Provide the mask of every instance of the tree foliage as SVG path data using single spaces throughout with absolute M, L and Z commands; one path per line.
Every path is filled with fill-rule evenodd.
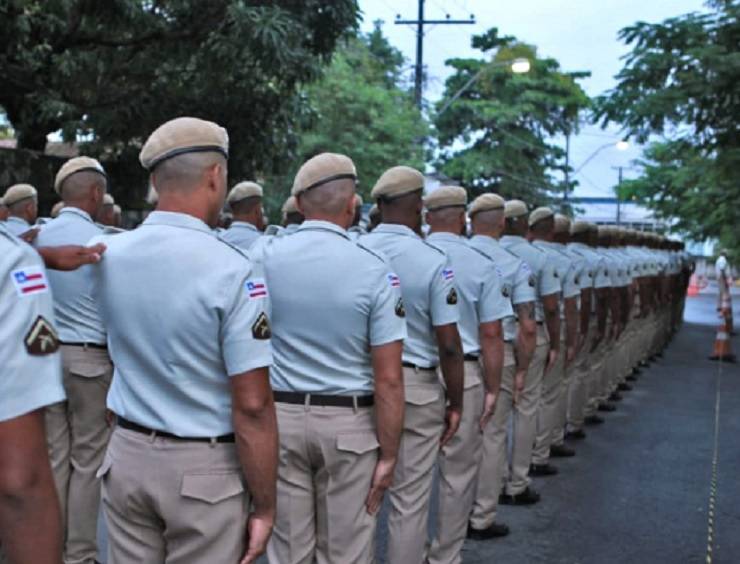
M 43 150 L 47 134 L 61 129 L 66 140 L 87 139 L 93 152 L 110 157 L 131 158 L 146 135 L 163 122 L 178 115 L 195 115 L 225 124 L 231 135 L 232 166 L 238 174 L 251 175 L 257 171 L 277 168 L 294 153 L 296 143 L 294 123 L 302 108 L 297 92 L 299 86 L 319 76 L 322 63 L 331 55 L 340 36 L 357 25 L 358 7 L 355 0 L 274 0 L 270 2 L 237 0 L 39 0 L 0 0 L 0 73 L 3 77 L 0 102 L 18 135 L 19 146 Z
M 475 194 L 494 191 L 508 197 L 517 197 L 534 204 L 546 201 L 548 192 L 560 191 L 563 187 L 560 180 L 553 177 L 553 172 L 565 168 L 563 149 L 553 143 L 553 137 L 577 130 L 578 112 L 589 106 L 589 99 L 577 83 L 578 79 L 588 76 L 586 72 L 564 73 L 555 59 L 539 57 L 535 47 L 518 41 L 512 36 L 499 36 L 497 28 L 493 28 L 486 33 L 473 38 L 472 46 L 491 56 L 487 59 L 451 59 L 446 63 L 456 70 L 446 81 L 445 94 L 436 107 L 438 112 L 469 82 L 473 81 L 452 104 L 435 118 L 440 147 L 440 167 L 445 174 L 460 181 Z M 509 65 L 513 59 L 526 57 L 532 66 L 530 72 L 522 75 L 513 74 Z
M 740 224 L 740 186 L 737 182 L 737 171 L 740 166 L 740 129 L 737 124 L 740 110 L 740 5 L 736 0 L 714 0 L 706 13 L 690 13 L 655 24 L 639 22 L 620 31 L 620 38 L 633 47 L 617 77 L 618 85 L 597 101 L 595 116 L 604 124 L 613 121 L 621 124 L 640 141 L 645 141 L 656 135 L 663 138 L 648 148 L 644 162 L 644 177 L 627 185 L 627 192 L 653 207 L 661 216 L 679 218 L 678 227 L 696 238 L 717 237 L 740 254 L 740 243 L 736 226 Z
M 429 132 L 428 127 L 414 103 L 412 96 L 401 76 L 404 59 L 400 52 L 390 46 L 380 30 L 376 29 L 373 33 L 348 38 L 337 51 L 322 79 L 308 86 L 304 91 L 311 108 L 300 132 L 299 161 L 323 151 L 341 152 L 351 156 L 358 170 L 359 190 L 366 198 L 376 179 L 389 167 L 404 164 L 423 170 L 425 158 L 424 141 Z

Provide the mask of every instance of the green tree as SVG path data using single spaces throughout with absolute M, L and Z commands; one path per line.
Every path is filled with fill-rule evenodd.
M 435 121 L 439 136 L 440 153 L 439 166 L 446 175 L 458 180 L 475 194 L 494 191 L 506 197 L 518 197 L 532 204 L 544 203 L 548 198 L 548 193 L 563 190 L 562 182 L 552 176 L 553 171 L 564 171 L 564 151 L 553 142 L 553 137 L 578 130 L 578 112 L 589 106 L 589 99 L 576 81 L 589 75 L 585 72 L 564 73 L 555 59 L 539 57 L 535 47 L 518 41 L 512 36 L 499 36 L 497 28 L 493 28 L 486 33 L 473 38 L 472 45 L 490 56 L 485 59 L 452 59 L 447 62 L 456 72 L 447 79 L 443 98 L 436 106 L 438 113 Z M 513 74 L 509 65 L 514 59 L 523 57 L 530 61 L 531 71 L 521 75 Z M 460 96 L 443 111 L 446 103 L 462 90 Z
M 643 178 L 625 185 L 625 195 L 634 196 L 654 208 L 660 216 L 676 218 L 678 228 L 697 238 L 717 237 L 740 256 L 740 240 L 737 236 L 737 227 L 740 223 L 740 186 L 737 182 L 737 171 L 740 166 L 740 130 L 737 125 L 740 105 L 740 2 L 729 0 L 715 0 L 707 4 L 709 12 L 684 14 L 656 24 L 639 22 L 620 31 L 620 39 L 633 47 L 617 77 L 618 85 L 597 100 L 595 117 L 604 124 L 616 121 L 641 142 L 660 137 L 646 152 Z
M 303 123 L 298 153 L 302 160 L 323 151 L 341 152 L 351 156 L 358 170 L 359 191 L 367 198 L 375 181 L 386 168 L 401 164 L 412 166 L 423 170 L 425 153 L 423 141 L 429 132 L 427 124 L 413 104 L 412 95 L 401 82 L 401 71 L 404 61 L 402 55 L 390 45 L 377 28 L 372 34 L 348 38 L 336 52 L 323 78 L 307 87 L 304 92 L 312 110 Z
M 85 0 L 0 0 L 0 73 L 3 77 L 0 102 L 18 135 L 19 146 L 43 151 L 47 134 L 61 129 L 65 140 L 84 139 L 90 142 L 87 150 L 111 158 L 133 159 L 141 142 L 160 123 L 178 115 L 194 115 L 217 121 L 229 129 L 231 136 L 232 173 L 252 176 L 256 171 L 280 168 L 295 152 L 295 121 L 302 107 L 297 91 L 301 85 L 318 77 L 323 63 L 331 54 L 340 36 L 357 25 L 358 12 L 357 0 L 275 0 L 270 2 L 235 0 L 112 0 L 104 2 Z

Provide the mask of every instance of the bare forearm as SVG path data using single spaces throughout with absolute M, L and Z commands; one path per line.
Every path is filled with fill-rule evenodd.
M 578 335 L 579 314 L 576 297 L 564 299 L 565 329 L 566 348 L 575 347 Z
M 484 383 L 488 392 L 498 394 L 500 388 L 504 356 L 504 343 L 501 333 L 497 336 L 486 334 L 481 330 L 481 352 L 483 364 Z
M 387 460 L 396 460 L 403 428 L 405 395 L 404 390 L 403 377 L 399 368 L 398 374 L 376 374 L 375 383 L 375 409 L 378 441 L 380 445 L 380 458 Z
M 586 289 L 581 291 L 580 325 L 580 333 L 585 337 L 588 333 L 591 318 L 592 300 L 592 289 Z
M 550 349 L 555 350 L 559 350 L 560 346 L 560 330 L 561 322 L 557 297 L 553 296 L 546 296 L 543 300 L 545 321 L 550 341 Z
M 441 371 L 445 384 L 448 402 L 451 409 L 461 410 L 463 403 L 464 377 L 464 359 L 461 341 L 455 325 L 454 332 L 450 331 L 445 331 L 443 338 L 438 332 L 438 347 Z
M 278 434 L 276 416 L 273 402 L 271 398 L 264 408 L 256 412 L 248 412 L 236 409 L 234 413 L 234 424 L 238 456 L 247 482 L 256 514 L 274 519 L 276 507 L 276 492 L 278 449 Z
M 600 337 L 604 336 L 606 329 L 608 309 L 608 290 L 602 290 L 597 293 L 596 301 L 597 327 L 597 332 Z
M 527 302 L 516 306 L 517 313 L 519 321 L 518 330 L 514 350 L 516 361 L 517 370 L 525 372 L 527 371 L 532 359 L 536 345 L 536 325 L 534 307 L 534 302 Z

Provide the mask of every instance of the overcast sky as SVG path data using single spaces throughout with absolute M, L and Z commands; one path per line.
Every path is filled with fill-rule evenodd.
M 424 60 L 429 78 L 424 98 L 434 101 L 441 97 L 449 71 L 443 62 L 454 57 L 479 57 L 481 53 L 470 48 L 470 37 L 495 26 L 503 35 L 514 35 L 519 39 L 537 46 L 541 56 L 555 57 L 565 71 L 589 70 L 593 76 L 580 82 L 588 94 L 594 97 L 615 86 L 614 75 L 623 67 L 619 58 L 629 50 L 616 38 L 620 29 L 637 21 L 656 22 L 685 13 L 704 9 L 702 0 L 482 0 L 425 0 L 425 19 L 444 19 L 447 13 L 454 19 L 468 19 L 472 13 L 477 21 L 475 25 L 442 25 L 425 27 Z M 401 50 L 412 64 L 415 59 L 416 29 L 412 26 L 393 24 L 397 14 L 408 20 L 415 20 L 418 12 L 418 0 L 359 0 L 364 20 L 361 27 L 365 31 L 371 31 L 375 19 L 384 19 L 383 31 L 393 45 Z M 612 166 L 627 166 L 640 155 L 641 149 L 633 144 L 627 151 L 619 151 L 610 146 L 599 152 L 577 178 L 580 183 L 575 195 L 588 196 L 612 196 L 617 174 Z M 571 162 L 574 170 L 603 145 L 619 140 L 619 130 L 604 131 L 595 126 L 586 126 L 578 137 L 571 140 Z M 637 172 L 626 170 L 625 177 L 633 176 Z

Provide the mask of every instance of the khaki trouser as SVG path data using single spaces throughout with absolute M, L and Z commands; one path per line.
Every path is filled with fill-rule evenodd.
M 561 348 L 555 365 L 543 376 L 541 397 L 537 411 L 535 443 L 532 453 L 532 464 L 547 464 L 549 460 L 549 450 L 559 422 L 559 402 L 565 378 L 565 359 L 566 349 L 564 335 L 561 331 Z
M 465 372 L 464 407 L 459 430 L 439 454 L 439 494 L 437 526 L 437 534 L 432 542 L 427 559 L 428 563 L 458 563 L 462 562 L 461 551 L 466 535 L 468 521 L 474 498 L 483 438 L 479 425 L 479 418 L 482 413 L 485 391 L 482 380 L 481 366 L 478 362 L 465 361 Z
M 586 367 L 589 373 L 586 375 L 587 389 L 587 396 L 588 398 L 584 412 L 584 417 L 586 417 L 594 415 L 601 400 L 601 390 L 600 386 L 604 371 L 607 345 L 602 341 L 592 353 L 589 353 Z
M 517 495 L 526 489 L 530 483 L 529 472 L 537 425 L 537 409 L 541 398 L 543 377 L 549 349 L 549 343 L 546 338 L 546 333 L 543 326 L 537 325 L 538 342 L 526 376 L 524 390 L 520 395 L 518 403 L 514 407 L 513 429 L 514 433 L 511 456 L 511 471 L 506 487 L 506 494 L 511 495 Z
M 268 547 L 268 559 L 271 564 L 331 564 L 335 563 L 362 564 L 375 562 L 375 535 L 377 518 L 368 513 L 365 506 L 378 456 L 378 442 L 373 408 L 324 407 L 275 403 L 280 431 L 277 513 L 274 531 Z M 237 562 L 233 560 L 210 560 L 214 562 Z
M 495 519 L 499 496 L 503 487 L 508 465 L 507 448 L 507 440 L 509 420 L 513 410 L 513 400 L 515 365 L 512 345 L 508 341 L 505 345 L 505 357 L 500 390 L 493 416 L 483 434 L 482 455 L 480 460 L 474 501 L 470 517 L 470 526 L 476 529 L 482 530 L 491 526 Z
M 63 382 L 68 400 L 47 407 L 45 411 L 47 442 L 52 470 L 60 501 L 64 539 L 63 558 L 65 564 L 93 564 L 97 555 L 96 533 L 100 501 L 100 482 L 96 477 L 96 472 L 101 466 L 110 434 L 110 428 L 106 420 L 106 398 L 111 381 L 113 368 L 106 350 L 66 345 L 61 347 L 63 363 Z
M 596 333 L 596 329 L 593 322 L 590 322 L 589 329 L 584 344 L 575 361 L 571 371 L 572 375 L 568 393 L 567 416 L 567 426 L 569 431 L 573 431 L 582 430 L 584 423 L 584 417 L 586 412 L 591 384 L 590 380 L 591 374 L 591 366 L 589 361 L 591 357 L 590 350 Z
M 98 474 L 102 479 L 102 497 L 108 531 L 108 564 L 185 564 L 212 562 L 238 562 L 245 552 L 245 538 L 249 499 L 234 444 L 190 442 L 150 436 L 118 427 L 113 433 L 103 464 Z
M 405 420 L 393 485 L 389 491 L 390 508 L 388 518 L 388 543 L 387 560 L 389 564 L 414 564 L 423 562 L 427 538 L 427 524 L 434 465 L 439 451 L 439 440 L 444 428 L 445 398 L 442 387 L 434 370 L 419 370 L 403 367 L 405 390 Z

